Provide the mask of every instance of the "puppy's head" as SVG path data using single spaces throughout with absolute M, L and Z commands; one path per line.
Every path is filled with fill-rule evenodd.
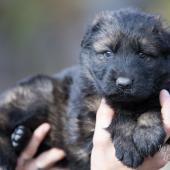
M 97 15 L 92 24 L 87 31 L 82 42 L 82 47 L 80 60 L 85 76 L 91 81 L 98 91 L 101 94 L 106 97 L 110 97 L 117 101 L 132 101 L 143 100 L 156 93 L 160 87 L 160 85 L 170 70 L 168 67 L 170 59 L 169 60 L 170 50 L 170 33 L 165 25 L 158 16 L 145 13 L 134 10 L 125 9 L 125 10 L 116 11 L 114 12 L 110 11 L 103 12 Z

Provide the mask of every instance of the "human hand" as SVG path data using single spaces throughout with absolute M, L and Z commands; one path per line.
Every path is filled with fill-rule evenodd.
M 93 147 L 91 157 L 91 170 L 112 170 L 116 169 L 123 170 L 130 170 L 130 169 L 126 167 L 116 158 L 115 154 L 115 150 L 110 134 L 104 129 L 106 128 L 110 125 L 114 116 L 114 111 L 106 104 L 104 99 L 102 99 L 101 104 L 97 112 L 96 119 L 96 123 L 95 132 L 93 138 Z
M 53 148 L 49 150 L 44 152 L 37 157 L 35 158 L 33 158 L 39 146 L 43 140 L 50 129 L 50 125 L 46 123 L 45 123 L 41 125 L 35 130 L 29 143 L 22 153 L 20 155 L 18 159 L 17 164 L 16 170 L 33 170 L 44 169 L 48 170 L 58 161 L 64 158 L 65 154 L 62 150 L 55 148 Z M 57 168 L 56 170 L 63 170 L 58 168 Z
M 116 158 L 115 154 L 115 150 L 109 133 L 105 130 L 110 124 L 114 115 L 114 111 L 108 106 L 106 104 L 104 100 L 102 100 L 100 107 L 97 113 L 95 133 L 94 134 L 93 143 L 94 145 L 91 156 L 91 170 L 112 170 L 116 169 L 123 170 L 130 170 L 132 169 L 125 166 Z M 32 138 L 25 150 L 21 154 L 18 160 L 17 166 L 16 170 L 31 170 L 44 169 L 48 169 L 56 162 L 62 159 L 65 155 L 63 151 L 58 149 L 54 148 L 41 154 L 37 158 L 33 159 L 33 157 L 36 152 L 38 147 L 51 127 L 47 124 L 42 124 L 34 133 Z M 147 170 L 145 169 L 153 170 L 157 170 L 161 168 L 166 165 L 169 160 L 170 152 L 170 146 L 164 146 L 159 152 L 152 157 L 146 158 L 144 162 L 137 170 Z M 162 108 L 162 115 L 165 129 L 167 134 L 168 139 L 170 136 L 170 98 L 169 94 L 165 91 L 161 91 L 160 97 L 160 101 Z M 60 169 L 55 169 L 58 170 Z
M 110 134 L 105 130 L 110 124 L 114 116 L 114 111 L 108 106 L 107 105 L 103 99 L 98 110 L 96 120 L 96 126 L 94 135 L 93 140 L 93 148 L 91 156 L 91 170 L 112 170 L 116 169 L 123 170 L 132 170 L 132 169 L 125 166 L 116 158 L 115 153 L 115 149 L 113 144 L 111 138 Z M 147 170 L 145 169 L 153 170 L 157 170 L 165 166 L 169 160 L 170 158 L 170 146 L 164 146 L 164 147 L 160 149 L 161 150 L 152 157 L 149 157 L 145 159 L 144 163 L 139 167 L 138 166 L 137 170 Z M 167 140 L 170 136 L 170 96 L 168 92 L 164 90 L 162 90 L 160 94 L 160 101 L 162 109 L 161 110 L 164 126 L 165 130 L 167 134 Z

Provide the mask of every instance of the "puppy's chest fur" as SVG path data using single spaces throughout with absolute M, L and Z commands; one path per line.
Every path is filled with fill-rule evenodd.
M 114 145 L 116 149 L 116 156 L 122 161 L 122 155 L 130 150 L 130 156 L 134 153 L 137 160 L 136 162 L 124 162 L 130 166 L 137 167 L 143 160 L 144 156 L 140 157 L 140 151 L 136 151 L 134 147 L 134 142 L 136 142 L 136 145 L 145 145 L 152 140 L 152 135 L 158 134 L 157 135 L 159 143 L 155 143 L 155 145 L 151 151 L 147 148 L 141 151 L 147 156 L 148 150 L 153 154 L 157 151 L 157 145 L 160 146 L 164 138 L 164 131 L 161 127 L 162 123 L 161 121 L 160 110 L 158 101 L 151 99 L 151 102 L 147 101 L 140 103 L 118 103 L 114 102 L 110 103 L 110 107 L 113 107 L 115 112 L 113 121 L 107 130 L 111 133 L 112 138 Z M 81 160 L 80 167 L 85 167 L 87 168 L 90 163 L 90 156 L 92 148 L 92 139 L 95 127 L 95 117 L 98 109 L 100 105 L 101 97 L 96 94 L 91 96 L 86 96 L 83 99 L 81 95 L 76 97 L 76 101 L 73 100 L 72 102 L 73 109 L 70 110 L 71 116 L 69 116 L 68 123 L 66 126 L 66 133 L 68 138 L 65 138 L 65 142 L 67 146 L 68 152 L 74 161 L 73 167 Z M 140 137 L 146 138 L 147 142 L 140 139 Z
M 81 85 L 75 81 L 70 87 L 67 103 L 64 107 L 65 107 L 64 112 L 59 119 L 61 120 L 57 124 L 54 118 L 50 118 L 49 120 L 54 127 L 51 132 L 51 137 L 54 141 L 53 140 L 53 144 L 58 147 L 63 147 L 67 152 L 71 160 L 74 160 L 73 167 L 75 167 L 75 163 L 82 161 L 80 166 L 83 166 L 82 162 L 84 162 L 86 169 L 89 164 L 89 160 L 91 152 L 92 146 L 92 139 L 95 127 L 95 123 L 96 115 L 98 109 L 102 98 L 97 92 L 92 92 L 91 87 L 87 88 L 85 83 Z M 107 129 L 111 134 L 116 147 L 120 147 L 125 141 L 130 142 L 128 146 L 129 148 L 133 146 L 133 142 L 130 141 L 137 128 L 144 128 L 151 127 L 151 129 L 155 126 L 161 124 L 161 120 L 159 111 L 160 109 L 159 102 L 154 99 L 156 98 L 152 98 L 140 103 L 117 103 L 113 101 L 107 100 L 107 103 L 113 108 L 115 113 L 114 118 L 109 128 Z M 58 140 L 58 136 L 61 136 L 62 131 L 62 144 L 60 143 L 61 141 L 55 141 Z M 145 135 L 142 130 L 141 135 Z M 86 90 L 82 89 L 85 85 Z M 52 114 L 50 117 L 57 116 Z

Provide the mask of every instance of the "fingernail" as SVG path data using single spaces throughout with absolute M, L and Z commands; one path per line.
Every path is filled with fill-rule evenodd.
M 102 98 L 101 103 L 102 104 L 106 104 L 106 102 L 104 98 Z
M 164 97 L 170 97 L 170 94 L 169 93 L 166 89 L 162 89 L 164 90 L 161 90 L 161 95 Z
M 62 157 L 66 156 L 65 152 L 63 150 L 56 148 L 52 148 L 51 151 L 55 156 L 56 154 L 61 156 Z
M 48 123 L 44 123 L 43 125 L 43 129 L 44 131 L 48 131 L 50 129 L 50 125 Z

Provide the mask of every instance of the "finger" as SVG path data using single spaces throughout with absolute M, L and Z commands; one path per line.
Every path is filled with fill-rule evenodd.
M 162 116 L 165 129 L 165 130 L 167 134 L 169 138 L 170 136 L 170 95 L 168 91 L 166 90 L 161 90 L 160 95 L 160 103 L 162 108 L 161 109 Z
M 146 158 L 143 164 L 136 169 L 138 170 L 142 170 L 146 169 L 153 170 L 157 170 L 163 168 L 168 162 L 169 160 L 170 162 L 170 146 L 167 145 L 163 146 L 161 149 L 160 147 L 160 151 L 156 153 L 153 157 L 150 157 Z
M 114 117 L 114 113 L 113 109 L 110 108 L 106 103 L 104 99 L 102 99 L 100 106 L 97 112 L 96 119 L 96 125 L 94 134 L 93 139 L 93 144 L 96 145 L 100 146 L 103 145 L 103 146 L 107 144 L 107 143 L 111 141 L 110 134 L 104 129 L 107 128 L 108 128 L 112 121 L 113 115 Z
M 62 160 L 65 156 L 64 150 L 63 152 L 62 150 L 55 148 L 53 148 L 43 153 L 35 159 L 29 164 L 29 169 L 44 169 L 48 168 L 52 166 L 58 161 Z
M 160 103 L 163 108 L 163 105 L 167 107 L 168 107 L 168 104 L 170 100 L 170 95 L 168 91 L 164 89 L 162 91 L 161 89 L 160 96 Z
M 97 112 L 96 119 L 96 127 L 103 128 L 108 128 L 112 121 L 112 120 L 114 113 L 113 109 L 111 108 L 109 108 L 111 107 L 107 105 L 105 99 L 103 99 L 102 98 L 101 103 Z
M 22 153 L 21 154 L 19 160 L 28 160 L 32 158 L 35 154 L 36 153 L 39 146 L 47 134 L 50 128 L 50 125 L 48 123 L 44 123 L 41 125 L 35 130 L 29 143 Z
M 163 146 L 160 150 L 160 158 L 162 158 L 164 164 L 168 163 L 170 160 L 170 146 L 168 145 Z M 158 153 L 159 155 L 159 152 Z

